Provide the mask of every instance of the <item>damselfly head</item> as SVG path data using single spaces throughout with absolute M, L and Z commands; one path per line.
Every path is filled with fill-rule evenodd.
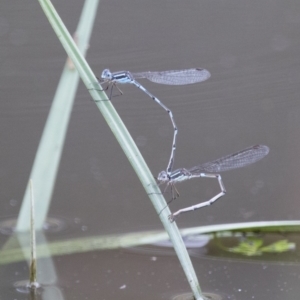
M 102 71 L 101 78 L 103 80 L 112 80 L 112 74 L 110 70 L 109 69 L 105 69 Z
M 169 181 L 169 178 L 166 171 L 161 171 L 158 175 L 157 180 L 160 182 L 164 182 Z

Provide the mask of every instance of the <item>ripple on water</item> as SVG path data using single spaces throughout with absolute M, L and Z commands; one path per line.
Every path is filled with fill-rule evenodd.
M 56 218 L 52 217 L 54 218 L 47 218 L 45 224 L 44 222 L 43 230 L 47 233 L 59 233 L 66 230 L 68 228 L 67 221 L 61 218 Z M 7 219 L 0 221 L 0 233 L 4 234 L 5 235 L 12 235 L 15 231 L 17 220 L 16 218 L 11 218 Z

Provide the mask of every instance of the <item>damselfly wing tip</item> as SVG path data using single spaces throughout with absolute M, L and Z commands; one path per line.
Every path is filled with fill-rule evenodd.
M 264 145 L 255 145 L 253 148 L 256 150 L 260 150 L 264 155 L 265 156 L 269 153 L 270 149 L 268 146 Z

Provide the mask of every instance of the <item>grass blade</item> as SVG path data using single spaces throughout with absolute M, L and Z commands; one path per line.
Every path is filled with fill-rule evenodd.
M 49 0 L 39 0 L 40 3 L 49 21 L 62 44 L 68 55 L 72 60 L 79 73 L 81 78 L 89 91 L 95 102 L 111 129 L 119 143 L 134 169 L 160 217 L 160 218 L 172 241 L 176 252 L 189 282 L 196 299 L 203 299 L 200 287 L 190 259 L 175 222 L 171 224 L 168 218 L 170 212 L 168 207 L 162 211 L 166 203 L 151 173 L 129 133 L 111 103 L 107 98 L 105 94 L 101 91 L 101 87 L 91 69 L 77 48 L 72 38 L 56 11 L 52 4 Z

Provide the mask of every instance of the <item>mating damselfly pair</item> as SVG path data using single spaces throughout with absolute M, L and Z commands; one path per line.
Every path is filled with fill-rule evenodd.
M 207 201 L 191 206 L 179 210 L 169 216 L 170 221 L 173 221 L 175 217 L 184 212 L 192 211 L 212 204 L 226 194 L 226 190 L 219 173 L 225 171 L 247 166 L 258 161 L 268 154 L 269 148 L 263 145 L 256 145 L 233 154 L 228 155 L 211 162 L 206 163 L 187 169 L 183 168 L 173 171 L 174 161 L 176 146 L 176 140 L 178 131 L 172 111 L 138 82 L 135 78 L 145 78 L 156 83 L 171 85 L 184 85 L 202 82 L 210 78 L 210 73 L 206 69 L 196 68 L 191 69 L 179 70 L 174 70 L 158 72 L 146 72 L 132 73 L 128 71 L 124 71 L 112 72 L 108 69 L 103 70 L 101 75 L 100 84 L 107 83 L 106 89 L 110 88 L 110 97 L 111 99 L 113 87 L 117 88 L 120 94 L 123 94 L 116 84 L 124 84 L 129 83 L 134 85 L 140 89 L 167 112 L 171 120 L 174 132 L 171 153 L 166 170 L 161 171 L 157 178 L 160 184 L 165 183 L 171 188 L 172 199 L 175 199 L 179 194 L 175 186 L 176 183 L 198 177 L 214 178 L 218 180 L 221 192 Z

